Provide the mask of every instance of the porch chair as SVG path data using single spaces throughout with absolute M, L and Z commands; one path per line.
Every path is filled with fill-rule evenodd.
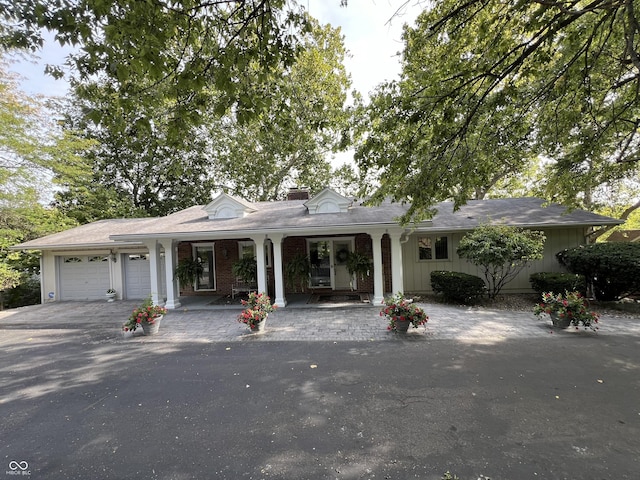
M 235 281 L 232 285 L 232 299 L 235 299 L 235 296 L 240 293 L 249 293 L 253 291 L 257 291 L 257 284 L 244 282 L 241 278 L 237 277 Z

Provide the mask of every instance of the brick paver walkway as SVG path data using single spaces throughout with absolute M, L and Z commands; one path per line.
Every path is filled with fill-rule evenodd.
M 270 314 L 264 333 L 251 333 L 246 326 L 235 321 L 239 310 L 196 311 L 182 310 L 171 311 L 164 319 L 159 334 L 154 337 L 140 337 L 136 335 L 132 340 L 147 341 L 200 341 L 204 342 L 275 341 L 422 341 L 433 339 L 456 339 L 462 342 L 486 344 L 493 344 L 508 338 L 575 335 L 640 335 L 640 318 L 602 316 L 600 329 L 597 334 L 590 330 L 576 329 L 559 330 L 552 328 L 550 320 L 538 320 L 532 313 L 447 306 L 430 304 L 418 304 L 424 308 L 430 318 L 426 326 L 415 329 L 411 328 L 407 334 L 397 334 L 387 331 L 385 318 L 380 316 L 378 307 L 356 307 L 293 309 L 281 309 Z
M 132 336 L 122 334 L 120 327 L 131 311 L 140 302 L 130 301 L 108 303 L 98 302 L 59 302 L 0 312 L 0 330 L 39 330 L 42 335 L 49 330 L 64 335 L 65 330 L 81 331 L 100 342 L 266 342 L 289 341 L 359 341 L 366 342 L 389 341 L 428 341 L 438 339 L 454 339 L 461 342 L 492 345 L 505 339 L 548 336 L 601 336 L 631 335 L 640 337 L 640 316 L 623 315 L 602 315 L 599 333 L 581 329 L 556 330 L 552 328 L 549 320 L 539 320 L 530 312 L 495 310 L 485 308 L 452 306 L 420 303 L 430 317 L 426 328 L 410 329 L 408 334 L 395 334 L 387 331 L 385 318 L 380 316 L 378 306 L 300 306 L 280 309 L 269 315 L 265 333 L 252 334 L 245 325 L 235 321 L 242 307 L 193 309 L 188 307 L 171 311 L 163 318 L 159 335 L 146 337 L 139 331 Z M 89 334 L 97 329 L 99 333 Z

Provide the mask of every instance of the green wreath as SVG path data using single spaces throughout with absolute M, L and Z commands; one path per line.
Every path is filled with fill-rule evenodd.
M 349 256 L 349 251 L 345 248 L 341 249 L 336 252 L 336 261 L 340 264 L 342 264 L 346 262 Z

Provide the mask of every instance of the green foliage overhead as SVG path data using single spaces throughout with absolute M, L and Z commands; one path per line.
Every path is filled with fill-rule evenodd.
M 572 273 L 584 275 L 592 286 L 597 299 L 607 301 L 622 298 L 627 295 L 640 292 L 640 243 L 597 243 L 563 250 L 556 254 L 557 260 Z
M 74 83 L 72 106 L 67 109 L 66 128 L 81 132 L 96 145 L 85 156 L 86 168 L 82 175 L 62 175 L 56 180 L 65 188 L 56 195 L 61 209 L 82 223 L 103 218 L 148 216 L 162 216 L 193 205 L 208 203 L 214 192 L 222 190 L 253 201 L 282 199 L 291 185 L 306 185 L 314 192 L 320 190 L 334 178 L 327 156 L 340 149 L 343 133 L 348 129 L 349 111 L 344 107 L 349 80 L 342 63 L 345 53 L 342 38 L 337 30 L 311 22 L 312 29 L 300 40 L 305 48 L 291 65 L 278 64 L 273 67 L 274 77 L 253 85 L 252 95 L 269 96 L 270 104 L 264 111 L 251 118 L 241 119 L 235 110 L 216 112 L 215 104 L 222 93 L 212 88 L 195 93 L 204 110 L 196 124 L 184 119 L 181 103 L 171 98 L 168 84 L 153 84 L 142 74 L 135 83 L 144 90 L 131 97 L 126 86 L 113 77 L 104 74 L 95 80 Z M 341 171 L 346 175 L 350 173 L 345 166 Z
M 441 0 L 431 3 L 412 26 L 405 29 L 402 74 L 400 80 L 379 87 L 360 125 L 362 137 L 356 155 L 359 167 L 377 177 L 380 184 L 371 189 L 373 202 L 387 197 L 412 203 L 404 221 L 424 218 L 437 201 L 454 198 L 457 205 L 486 194 L 498 183 L 528 170 L 532 159 L 545 155 L 549 170 L 538 182 L 547 197 L 571 205 L 590 207 L 597 187 L 637 175 L 640 155 L 638 138 L 640 111 L 639 9 L 627 0 L 581 2 L 549 1 L 505 2 L 498 0 Z
M 506 284 L 515 278 L 530 262 L 543 258 L 544 243 L 547 237 L 541 232 L 522 229 L 505 225 L 481 225 L 461 239 L 457 251 L 458 255 L 481 268 L 487 283 L 489 298 L 495 298 Z
M 233 105 L 240 116 L 249 118 L 269 104 L 270 97 L 248 94 L 256 82 L 261 83 L 272 75 L 272 67 L 280 63 L 291 64 L 298 50 L 297 37 L 306 27 L 306 19 L 301 8 L 296 3 L 285 0 L 242 1 L 238 0 L 207 1 L 191 0 L 172 2 L 165 0 L 62 0 L 53 2 L 48 0 L 0 0 L 0 11 L 4 20 L 0 35 L 0 45 L 37 50 L 43 45 L 42 29 L 53 31 L 59 44 L 75 46 L 79 51 L 70 58 L 80 79 L 88 79 L 103 73 L 114 78 L 134 97 L 150 84 L 164 83 L 171 87 L 164 91 L 183 106 L 181 116 L 196 120 L 201 111 L 197 101 L 198 93 L 211 86 L 222 93 L 215 104 L 222 112 Z M 60 67 L 54 65 L 49 68 L 54 75 L 61 75 Z M 137 79 L 144 75 L 148 81 L 147 85 L 137 85 Z

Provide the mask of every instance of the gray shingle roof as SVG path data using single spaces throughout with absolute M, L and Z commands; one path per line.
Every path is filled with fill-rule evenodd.
M 438 212 L 433 219 L 433 225 L 430 230 L 444 231 L 461 230 L 470 230 L 484 223 L 502 223 L 515 226 L 526 227 L 594 226 L 619 224 L 624 222 L 613 218 L 596 214 L 583 210 L 569 210 L 565 207 L 556 203 L 546 204 L 545 200 L 538 198 L 528 197 L 522 198 L 494 199 L 470 201 L 454 213 L 453 208 L 453 202 L 442 202 L 437 205 Z
M 331 228 L 355 226 L 396 225 L 395 219 L 406 211 L 400 204 L 387 204 L 376 207 L 353 206 L 347 213 L 335 213 L 310 215 L 304 205 L 304 200 L 273 202 L 257 202 L 253 204 L 257 211 L 241 218 L 209 220 L 202 206 L 195 206 L 158 219 L 153 223 L 148 224 L 141 228 L 136 228 L 135 234 L 142 235 L 159 233 L 166 234 L 189 234 L 205 232 L 219 233 L 228 232 L 282 231 L 289 232 L 297 230 L 315 229 L 324 230 Z
M 126 242 L 116 242 L 108 237 L 113 234 L 121 234 L 131 232 L 156 219 L 154 218 L 139 218 L 135 219 L 118 219 L 102 220 L 83 225 L 64 231 L 29 241 L 13 247 L 18 249 L 61 248 L 115 246 Z
M 375 207 L 365 207 L 355 203 L 348 212 L 310 215 L 304 206 L 305 200 L 293 200 L 277 202 L 257 202 L 252 204 L 256 211 L 242 218 L 209 220 L 203 206 L 194 206 L 164 217 L 137 219 L 103 220 L 21 244 L 14 248 L 39 249 L 108 246 L 159 236 L 183 239 L 209 236 L 220 238 L 226 235 L 237 237 L 243 234 L 262 232 L 283 232 L 291 235 L 298 231 L 329 235 L 353 227 L 353 231 L 365 232 L 370 228 L 398 225 L 395 220 L 407 210 L 402 204 L 387 202 Z M 524 227 L 593 226 L 619 224 L 619 220 L 580 210 L 569 211 L 558 204 L 544 205 L 545 201 L 537 198 L 518 198 L 471 201 L 454 212 L 452 202 L 443 202 L 437 205 L 437 213 L 431 221 L 416 225 L 418 230 L 440 232 L 470 230 L 483 223 L 492 222 Z

